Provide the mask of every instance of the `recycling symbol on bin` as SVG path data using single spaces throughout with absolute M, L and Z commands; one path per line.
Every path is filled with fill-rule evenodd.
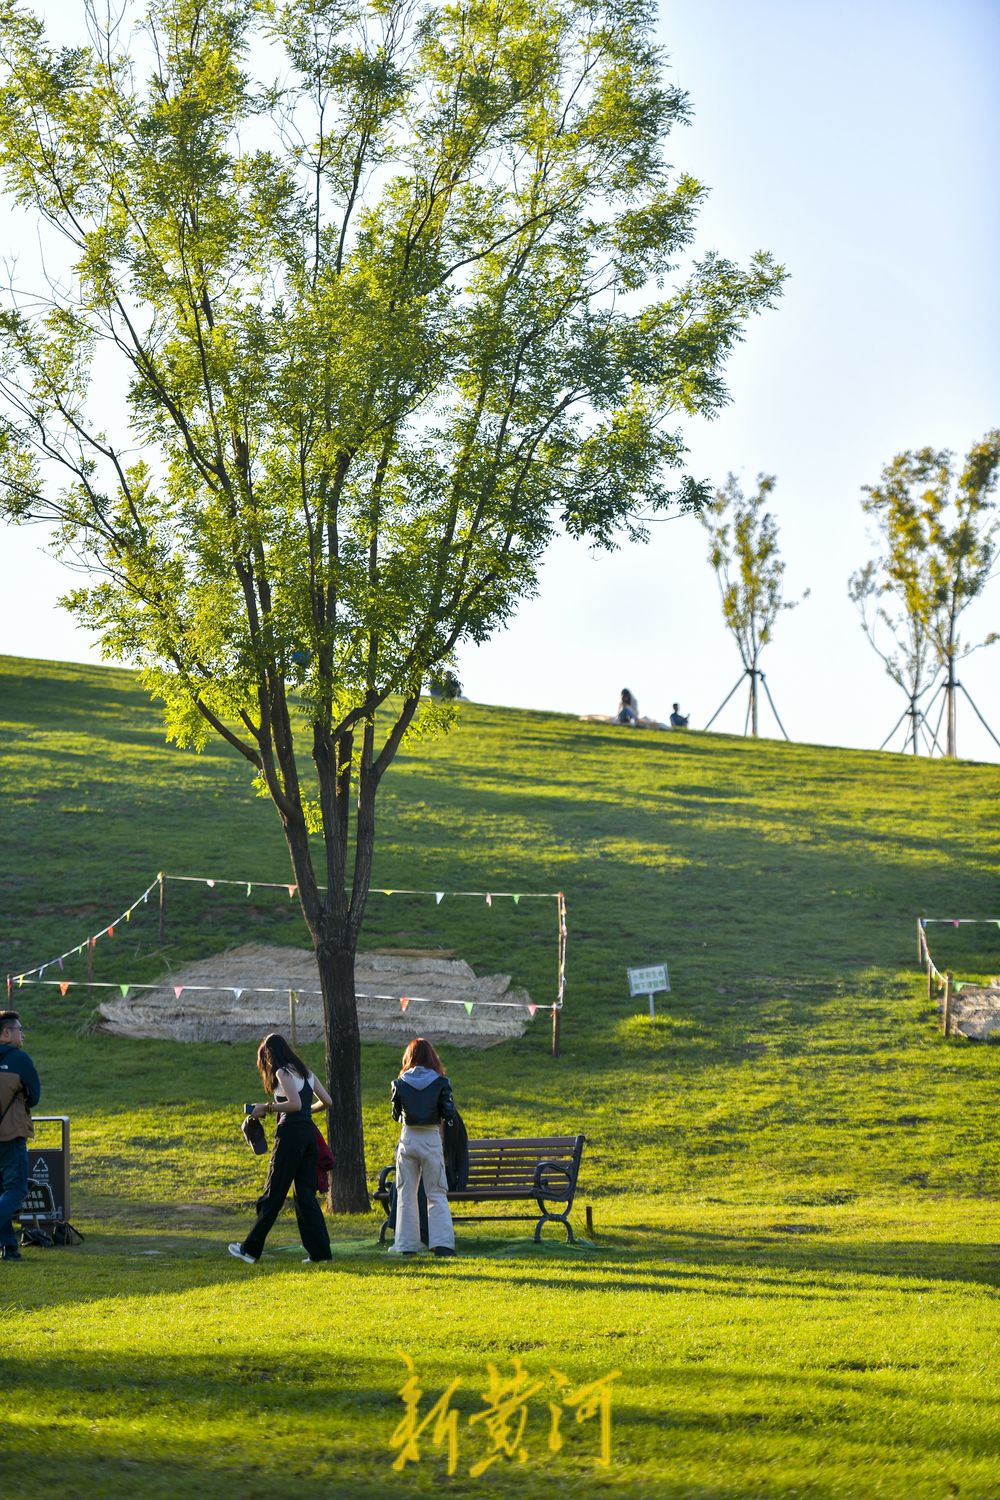
M 43 1158 L 39 1158 L 34 1163 L 31 1170 L 31 1175 L 38 1181 L 48 1182 L 49 1178 L 49 1169 L 47 1161 Z

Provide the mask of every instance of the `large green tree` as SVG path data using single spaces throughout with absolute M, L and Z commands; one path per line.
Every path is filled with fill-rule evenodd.
M 977 642 L 962 637 L 961 617 L 986 586 L 995 571 L 1000 525 L 994 497 L 1000 472 L 1000 430 L 993 430 L 971 448 L 960 471 L 956 469 L 953 453 L 926 448 L 899 454 L 882 470 L 880 484 L 863 487 L 862 508 L 876 525 L 881 551 L 850 579 L 849 592 L 861 611 L 864 629 L 891 676 L 909 695 L 912 749 L 918 751 L 919 698 L 927 687 L 925 678 L 928 662 L 943 673 L 946 714 L 946 754 L 957 754 L 957 666 L 961 659 L 998 638 L 993 631 Z M 880 650 L 873 628 L 877 619 L 890 631 L 896 650 Z M 874 619 L 867 611 L 874 604 Z
M 64 267 L 9 301 L 2 319 L 2 502 L 8 517 L 54 520 L 59 545 L 92 573 L 67 601 L 112 658 L 136 664 L 178 741 L 199 746 L 214 732 L 245 756 L 280 817 L 322 985 L 337 1155 L 333 1204 L 348 1211 L 366 1207 L 353 963 L 372 873 L 377 788 L 405 736 L 427 721 L 420 688 L 465 639 L 483 641 L 533 591 L 544 547 L 559 527 L 602 546 L 642 534 L 639 509 L 699 508 L 702 489 L 684 474 L 679 417 L 712 414 L 726 399 L 722 367 L 750 317 L 774 302 L 784 273 L 763 253 L 744 268 L 709 254 L 664 290 L 691 238 L 702 187 L 666 164 L 666 135 L 688 110 L 650 39 L 654 7 L 645 0 L 465 0 L 416 6 L 407 0 L 152 0 L 131 31 L 87 2 L 81 44 L 55 48 L 31 11 L 0 0 L 0 166 L 8 192 L 68 249 Z M 117 396 L 112 356 L 128 375 Z

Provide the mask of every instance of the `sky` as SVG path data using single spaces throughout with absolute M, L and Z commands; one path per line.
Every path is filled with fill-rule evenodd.
M 732 403 L 712 421 L 687 422 L 688 472 L 719 485 L 732 470 L 748 490 L 762 471 L 778 480 L 769 505 L 779 524 L 787 598 L 802 601 L 779 617 L 761 665 L 784 728 L 797 741 L 878 748 L 906 705 L 862 634 L 846 581 L 874 552 L 860 497 L 898 451 L 926 446 L 962 453 L 1000 422 L 1000 281 L 996 274 L 1000 227 L 1000 7 L 995 0 L 827 0 L 661 0 L 658 31 L 673 80 L 690 95 L 694 121 L 671 136 L 671 161 L 709 187 L 694 246 L 741 261 L 765 248 L 787 267 L 790 279 L 776 310 L 755 319 L 727 368 Z M 584 714 L 614 711 L 623 685 L 635 693 L 642 713 L 663 720 L 676 699 L 695 727 L 704 727 L 743 674 L 736 647 L 724 626 L 704 528 L 690 518 L 656 522 L 648 545 L 627 543 L 611 555 L 565 539 L 552 546 L 541 571 L 540 591 L 491 642 L 461 650 L 457 668 L 467 696 L 476 701 Z M 96 648 L 54 602 L 74 578 L 46 553 L 40 527 L 0 529 L 0 653 L 75 661 L 100 660 Z M 1000 643 L 962 662 L 959 678 L 1000 740 Z M 1000 750 L 960 697 L 957 746 L 962 756 L 1000 762 Z M 1000 576 L 964 616 L 970 639 L 1000 628 Z M 742 685 L 713 727 L 742 734 L 747 696 Z M 31 252 L 8 220 L 7 249 Z M 764 705 L 760 732 L 781 733 Z M 52 0 L 50 15 L 69 8 L 72 0 Z M 888 746 L 902 748 L 902 727 Z

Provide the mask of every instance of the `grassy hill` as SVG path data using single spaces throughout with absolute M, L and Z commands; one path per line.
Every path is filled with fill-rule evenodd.
M 44 1107 L 74 1119 L 74 1208 L 87 1244 L 0 1267 L 0 1298 L 30 1361 L 0 1349 L 8 1441 L 27 1475 L 75 1494 L 165 1495 L 194 1480 L 219 1495 L 262 1496 L 293 1482 L 300 1495 L 450 1494 L 677 1496 L 985 1496 L 997 1492 L 997 1047 L 941 1041 L 914 956 L 917 914 L 1000 917 L 995 819 L 998 768 L 685 733 L 653 736 L 551 716 L 464 704 L 455 732 L 404 752 L 386 778 L 375 885 L 440 890 L 566 891 L 570 933 L 562 1056 L 550 1058 L 547 1011 L 514 1044 L 446 1056 L 457 1098 L 474 1134 L 585 1132 L 581 1205 L 594 1204 L 594 1247 L 531 1249 L 515 1225 L 463 1227 L 456 1263 L 396 1265 L 372 1248 L 377 1221 L 336 1220 L 334 1269 L 301 1268 L 282 1219 L 266 1261 L 253 1270 L 225 1257 L 225 1241 L 245 1232 L 260 1173 L 235 1131 L 242 1099 L 259 1096 L 249 1048 L 126 1041 L 92 1031 L 93 994 L 27 986 L 15 993 L 45 1085 Z M 128 673 L 0 658 L 0 970 L 16 974 L 65 950 L 125 908 L 158 872 L 281 882 L 290 876 L 276 817 L 224 745 L 197 756 L 166 746 L 158 716 Z M 302 944 L 305 931 L 285 893 L 171 885 L 164 944 L 150 906 L 95 950 L 96 979 L 135 983 L 248 938 Z M 546 1003 L 556 983 L 552 904 L 372 897 L 369 942 L 453 947 L 482 973 L 502 969 Z M 429 1426 L 402 1478 L 392 1472 L 403 1350 L 416 1360 L 427 1410 L 457 1376 L 462 1448 L 453 1477 Z M 490 1446 L 479 1421 L 490 1363 L 511 1380 L 516 1359 L 548 1388 L 531 1399 L 523 1463 L 505 1452 L 479 1477 L 468 1472 Z M 549 1451 L 553 1367 L 579 1386 L 616 1370 L 612 1465 L 597 1467 L 597 1421 L 563 1418 L 564 1447 Z M 385 1100 L 397 1052 L 369 1044 L 363 1060 L 369 1171 L 389 1162 L 395 1137 Z M 934 958 L 969 978 L 1000 971 L 1000 928 L 935 929 Z M 667 960 L 673 985 L 655 1025 L 627 994 L 626 965 Z

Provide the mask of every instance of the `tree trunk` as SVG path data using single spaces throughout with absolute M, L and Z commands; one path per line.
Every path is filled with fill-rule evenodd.
M 355 942 L 345 934 L 339 939 L 327 939 L 316 944 L 315 950 L 323 997 L 326 1074 L 334 1104 L 328 1113 L 331 1148 L 337 1160 L 331 1175 L 333 1211 L 344 1213 L 362 1213 L 370 1209 L 366 1176 L 360 1074 L 360 1042 L 355 993 Z
M 947 713 L 947 756 L 953 758 L 957 756 L 956 708 L 956 689 L 957 685 L 954 673 L 954 658 L 950 656 L 948 662 L 948 679 L 946 685 Z

